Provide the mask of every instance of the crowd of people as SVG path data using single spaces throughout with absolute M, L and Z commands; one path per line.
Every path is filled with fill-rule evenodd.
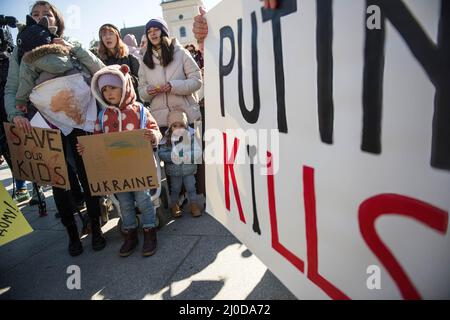
M 84 251 L 74 216 L 75 211 L 85 207 L 90 220 L 92 248 L 97 251 L 106 247 L 105 237 L 101 229 L 99 197 L 90 195 L 86 171 L 81 157 L 86 148 L 78 142 L 77 137 L 85 135 L 145 129 L 144 139 L 149 140 L 164 163 L 170 186 L 170 212 L 175 219 L 183 213 L 178 201 L 180 194 L 185 192 L 189 200 L 192 217 L 201 217 L 203 209 L 198 200 L 198 194 L 206 194 L 204 186 L 204 165 L 198 165 L 202 157 L 202 142 L 199 143 L 196 124 L 204 119 L 203 103 L 201 91 L 203 83 L 203 43 L 208 31 L 203 9 L 195 19 L 193 30 L 199 45 L 198 51 L 194 44 L 183 47 L 176 38 L 171 37 L 167 23 L 161 18 L 150 19 L 145 27 L 145 33 L 138 46 L 136 38 L 132 35 L 127 35 L 122 39 L 119 29 L 111 23 L 103 24 L 99 30 L 99 47 L 95 53 L 66 39 L 64 19 L 58 8 L 46 1 L 35 1 L 24 25 L 20 26 L 16 47 L 11 40 L 6 47 L 2 45 L 0 59 L 2 71 L 1 88 L 2 100 L 2 120 L 10 122 L 25 132 L 31 132 L 30 119 L 38 112 L 43 116 L 49 127 L 60 130 L 66 159 L 71 190 L 52 187 L 54 201 L 62 223 L 66 228 L 69 239 L 68 253 L 72 256 L 78 256 Z M 138 226 L 136 222 L 136 206 L 141 214 L 143 238 L 142 256 L 152 256 L 157 250 L 155 212 L 149 190 L 145 191 L 117 193 L 125 235 L 119 254 L 124 257 L 134 252 L 138 244 Z M 63 120 L 58 112 L 69 109 L 75 95 L 84 102 L 81 108 L 82 113 L 76 121 L 68 115 Z M 16 201 L 28 200 L 26 181 L 16 181 Z M 2 137 L 1 144 L 1 153 L 11 166 L 9 154 L 4 132 L 0 132 Z M 73 93 L 59 92 L 54 89 L 63 85 L 73 89 Z M 265 0 L 265 6 L 275 8 L 277 3 L 273 0 Z M 190 144 L 190 152 L 186 152 L 185 143 Z M 43 95 L 52 97 L 51 101 L 44 100 Z

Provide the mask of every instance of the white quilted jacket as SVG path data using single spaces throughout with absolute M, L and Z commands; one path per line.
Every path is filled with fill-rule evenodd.
M 202 87 L 202 78 L 200 70 L 195 61 L 187 50 L 182 47 L 176 39 L 175 41 L 174 59 L 168 66 L 162 67 L 158 59 L 154 56 L 155 67 L 153 70 L 149 68 L 140 59 L 139 80 L 139 92 L 140 96 L 143 100 L 151 103 L 150 111 L 160 127 L 167 127 L 167 118 L 170 111 L 175 110 L 179 110 L 183 111 L 187 114 L 189 123 L 193 123 L 201 117 L 196 92 Z M 148 85 L 161 86 L 170 81 L 172 88 L 171 93 L 162 93 L 152 97 L 147 92 Z

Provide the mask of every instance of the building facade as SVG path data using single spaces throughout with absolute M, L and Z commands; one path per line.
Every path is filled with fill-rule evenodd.
M 189 44 L 198 45 L 192 31 L 192 28 L 195 16 L 198 15 L 198 7 L 203 5 L 202 0 L 162 0 L 161 4 L 164 20 L 168 23 L 170 35 L 172 37 L 176 37 L 183 46 Z M 141 26 L 120 29 L 120 31 L 122 38 L 127 34 L 134 34 L 139 45 L 142 37 L 145 32 L 145 25 Z
M 162 0 L 161 6 L 162 8 L 164 20 L 168 23 L 170 31 L 171 37 L 176 37 L 183 46 L 187 44 L 196 44 L 196 41 L 192 31 L 192 26 L 194 21 L 194 17 L 198 14 L 198 7 L 203 5 L 202 0 Z

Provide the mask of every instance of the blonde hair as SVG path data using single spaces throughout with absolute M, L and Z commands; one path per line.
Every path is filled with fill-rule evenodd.
M 117 28 L 112 25 L 107 24 L 101 27 L 99 31 L 99 36 L 100 40 L 99 43 L 98 54 L 101 60 L 104 61 L 109 57 L 111 57 L 111 53 L 110 52 L 103 42 L 102 37 L 103 32 L 108 31 L 112 31 L 116 35 L 117 41 L 116 47 L 114 49 L 114 54 L 112 57 L 116 58 L 120 59 L 128 56 L 129 52 L 128 47 L 123 41 Z

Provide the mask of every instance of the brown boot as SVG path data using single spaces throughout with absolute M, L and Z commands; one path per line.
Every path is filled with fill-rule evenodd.
M 202 213 L 197 203 L 193 202 L 191 204 L 191 213 L 193 217 L 199 217 L 203 214 Z
M 123 244 L 120 249 L 119 254 L 122 257 L 126 257 L 132 254 L 138 243 L 138 239 L 137 228 L 134 229 L 124 230 L 125 235 L 125 239 Z
M 171 209 L 171 213 L 173 218 L 178 218 L 182 216 L 182 212 L 178 204 L 175 204 Z
M 146 257 L 153 255 L 156 251 L 157 245 L 157 241 L 156 232 L 157 232 L 156 228 L 144 228 L 143 230 L 144 238 L 144 242 L 142 250 L 142 254 L 145 258 Z

